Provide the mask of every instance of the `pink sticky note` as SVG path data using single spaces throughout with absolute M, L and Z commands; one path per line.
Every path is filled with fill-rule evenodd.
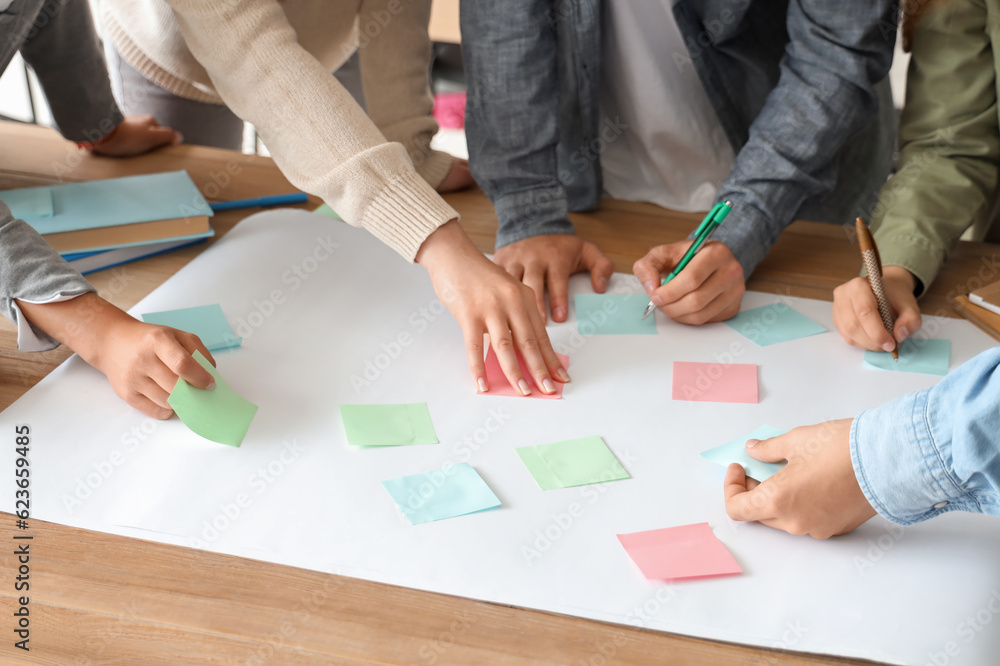
M 505 376 L 494 351 L 491 346 L 488 352 L 485 361 L 486 378 L 489 388 L 485 395 L 511 396 L 535 398 L 560 399 L 562 395 L 564 385 L 560 382 L 554 381 L 556 392 L 552 394 L 546 394 L 537 388 L 520 354 L 517 352 L 517 358 L 521 372 L 532 390 L 531 394 L 527 396 L 522 396 L 521 392 L 510 384 Z M 568 369 L 569 356 L 557 353 L 557 356 L 564 367 Z M 485 394 L 481 390 L 479 394 Z
M 758 400 L 757 366 L 753 364 L 731 364 L 688 362 L 673 362 L 673 385 L 672 396 L 673 400 L 718 402 L 749 403 L 756 404 Z
M 698 523 L 689 525 L 616 535 L 630 557 L 648 580 L 667 580 L 711 576 L 741 574 L 742 569 L 724 545 L 717 539 L 708 523 Z

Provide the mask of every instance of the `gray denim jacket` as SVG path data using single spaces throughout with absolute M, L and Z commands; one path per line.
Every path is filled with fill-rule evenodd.
M 734 202 L 734 211 L 713 236 L 731 248 L 748 278 L 786 226 L 798 218 L 845 225 L 859 215 L 867 217 L 888 174 L 895 141 L 895 118 L 887 76 L 895 44 L 897 5 L 887 0 L 677 0 L 673 10 L 688 50 L 662 66 L 694 66 L 737 156 L 734 167 L 717 198 Z M 596 208 L 601 194 L 600 151 L 620 128 L 599 126 L 601 0 L 507 0 L 502 3 L 466 0 L 462 4 L 463 53 L 469 89 L 466 120 L 472 173 L 494 204 L 500 221 L 496 247 L 537 235 L 574 232 L 566 212 Z

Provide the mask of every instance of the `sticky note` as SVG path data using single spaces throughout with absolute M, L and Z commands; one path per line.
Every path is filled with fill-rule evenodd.
M 753 364 L 730 364 L 691 362 L 673 362 L 673 400 L 716 402 L 745 403 L 757 404 L 758 400 L 757 366 Z
M 340 410 L 349 445 L 357 446 L 392 446 L 434 444 L 439 442 L 433 427 L 426 403 L 406 404 L 342 404 Z
M 15 190 L 0 191 L 0 199 L 9 207 L 14 218 L 27 221 L 45 218 L 51 218 L 53 214 L 53 205 L 51 189 L 45 186 Z
M 655 319 L 652 314 L 644 320 L 642 314 L 650 300 L 645 294 L 577 294 L 574 299 L 576 320 L 579 333 L 583 335 L 633 335 L 637 334 L 656 335 Z
M 714 448 L 702 452 L 701 456 L 707 460 L 717 463 L 725 467 L 732 463 L 738 463 L 743 466 L 747 476 L 762 482 L 784 467 L 787 462 L 774 463 L 762 462 L 755 459 L 748 454 L 745 447 L 746 440 L 757 439 L 761 440 L 785 434 L 785 431 L 774 428 L 768 425 L 764 425 L 746 435 Z
M 182 422 L 198 435 L 215 442 L 237 447 L 241 444 L 257 411 L 258 407 L 235 392 L 222 378 L 218 372 L 198 350 L 193 357 L 215 378 L 216 386 L 214 390 L 202 390 L 193 387 L 183 379 L 179 379 L 169 397 L 168 402 Z
M 522 396 L 520 391 L 511 385 L 504 374 L 495 351 L 490 347 L 484 362 L 487 383 L 489 388 L 488 392 L 479 391 L 481 395 L 500 396 L 511 396 L 535 398 L 558 399 L 562 397 L 564 384 L 554 380 L 555 393 L 551 394 L 543 393 L 535 384 L 533 378 L 527 368 L 521 355 L 517 352 L 517 358 L 520 369 L 532 392 L 527 396 Z M 558 358 L 565 368 L 569 368 L 569 359 L 567 355 L 556 353 Z
M 919 339 L 910 338 L 900 343 L 898 353 L 899 357 L 898 361 L 893 359 L 891 353 L 866 351 L 864 355 L 864 363 L 879 369 L 944 376 L 948 373 L 950 362 L 951 341 L 946 339 Z
M 548 444 L 516 448 L 515 451 L 536 482 L 542 490 L 547 490 L 591 484 L 630 478 L 628 473 L 600 437 L 592 436 Z
M 498 507 L 502 503 L 472 466 L 467 463 L 457 463 L 428 473 L 411 475 L 385 481 L 381 483 L 411 525 L 415 525 L 477 512 Z
M 314 213 L 339 221 L 343 219 L 328 205 L 328 204 L 324 203 L 313 211 Z
M 236 336 L 225 317 L 219 304 L 201 306 L 144 314 L 142 316 L 144 322 L 171 327 L 197 335 L 210 351 L 239 347 L 243 338 Z
M 670 580 L 699 577 L 741 574 L 742 569 L 730 553 L 714 534 L 708 522 L 620 535 L 616 535 L 630 557 L 648 580 Z
M 753 342 L 760 346 L 766 346 L 826 332 L 826 328 L 784 303 L 776 303 L 740 312 L 736 317 L 725 322 L 725 324 Z

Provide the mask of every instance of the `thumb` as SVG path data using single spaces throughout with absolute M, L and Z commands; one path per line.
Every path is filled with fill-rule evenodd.
M 897 342 L 901 342 L 917 332 L 922 327 L 922 318 L 916 300 L 912 298 L 912 301 L 908 301 L 898 308 L 898 313 L 894 328 L 894 336 Z
M 784 443 L 784 435 L 761 440 L 753 439 L 747 441 L 745 447 L 748 454 L 755 459 L 764 462 L 768 462 L 775 463 L 787 460 Z
M 658 246 L 653 248 L 643 257 L 634 263 L 633 270 L 635 275 L 643 285 L 648 295 L 660 286 L 663 274 L 667 272 L 677 264 L 693 241 L 687 240 L 681 242 Z
M 604 255 L 597 246 L 589 242 L 584 242 L 581 254 L 581 261 L 583 268 L 589 271 L 591 275 L 592 285 L 596 293 L 604 293 L 614 270 L 614 263 Z
M 144 129 L 145 138 L 143 142 L 150 149 L 166 145 L 176 144 L 180 142 L 180 135 L 174 130 L 168 127 L 152 126 Z

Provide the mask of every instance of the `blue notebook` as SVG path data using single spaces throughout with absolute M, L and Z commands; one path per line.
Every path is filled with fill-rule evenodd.
M 170 172 L 14 190 L 0 191 L 0 199 L 10 207 L 15 217 L 22 219 L 43 235 L 72 231 L 198 216 L 212 216 L 213 212 L 193 182 L 185 171 Z

